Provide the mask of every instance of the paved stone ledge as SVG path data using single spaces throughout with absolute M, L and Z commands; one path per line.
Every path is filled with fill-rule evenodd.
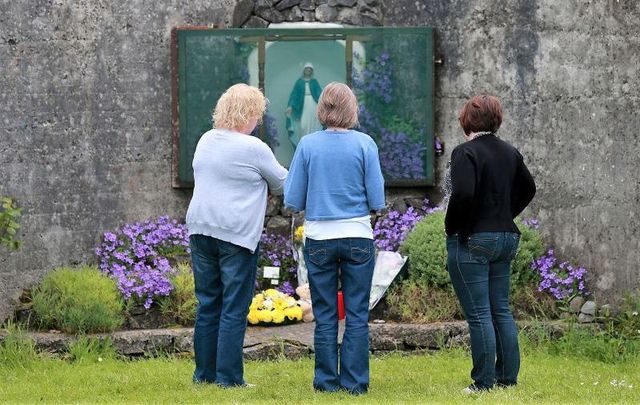
M 426 324 L 422 325 L 389 323 L 383 324 L 370 324 L 370 349 L 373 354 L 395 351 L 405 352 L 431 350 L 455 347 L 468 344 L 468 334 L 466 322 L 461 321 Z M 278 327 L 249 327 L 245 338 L 244 347 L 245 358 L 251 360 L 271 360 L 280 358 L 297 359 L 313 355 L 313 337 L 314 323 L 300 323 Z M 161 354 L 191 354 L 193 343 L 193 328 L 177 328 L 175 329 L 163 329 L 119 331 L 108 334 L 88 335 L 102 340 L 109 337 L 118 354 L 127 357 L 152 357 Z M 79 337 L 60 333 L 42 333 L 36 332 L 27 334 L 35 343 L 38 351 L 59 355 L 67 352 L 69 347 Z M 567 325 L 560 322 L 549 322 L 544 326 L 553 337 L 561 336 Z M 520 328 L 526 330 L 532 327 L 530 323 L 520 323 Z M 340 322 L 340 337 L 343 333 L 344 323 Z M 0 331 L 0 343 L 5 335 Z

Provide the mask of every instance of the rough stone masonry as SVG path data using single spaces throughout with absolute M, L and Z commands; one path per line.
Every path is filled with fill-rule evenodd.
M 0 195 L 13 195 L 24 209 L 21 232 L 22 248 L 14 253 L 0 247 L 0 321 L 7 316 L 20 293 L 56 266 L 90 262 L 101 233 L 125 223 L 165 214 L 183 218 L 191 192 L 171 188 L 171 120 L 169 45 L 171 27 L 181 25 L 267 26 L 271 22 L 294 21 L 336 22 L 350 25 L 431 26 L 436 29 L 436 55 L 445 62 L 436 69 L 435 113 L 437 134 L 446 142 L 445 157 L 462 140 L 456 113 L 465 99 L 478 92 L 495 93 L 504 103 L 505 121 L 499 134 L 522 150 L 540 188 L 528 215 L 539 217 L 546 240 L 555 247 L 559 256 L 587 267 L 593 273 L 591 284 L 599 300 L 612 300 L 624 290 L 639 288 L 640 236 L 639 226 L 640 186 L 640 143 L 637 132 L 640 127 L 640 79 L 637 64 L 640 59 L 640 3 L 628 0 L 576 1 L 532 0 L 478 1 L 354 0 L 173 0 L 157 2 L 115 2 L 104 0 L 36 0 L 27 2 L 2 1 L 0 9 Z M 437 188 L 414 190 L 390 190 L 390 197 L 438 195 Z M 438 160 L 439 179 L 447 159 Z

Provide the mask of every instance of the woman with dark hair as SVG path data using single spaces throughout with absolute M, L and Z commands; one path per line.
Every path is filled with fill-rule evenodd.
M 520 233 L 513 219 L 525 209 L 535 194 L 535 183 L 518 150 L 495 135 L 502 122 L 502 108 L 497 98 L 490 96 L 475 96 L 465 103 L 460 113 L 459 118 L 466 142 L 456 147 L 452 152 L 450 171 L 450 194 L 445 220 L 448 256 L 448 272 L 469 326 L 473 366 L 471 373 L 473 383 L 462 391 L 468 393 L 490 389 L 496 386 L 511 386 L 516 384 L 520 365 L 517 328 L 509 307 L 509 296 L 511 263 L 518 249 Z

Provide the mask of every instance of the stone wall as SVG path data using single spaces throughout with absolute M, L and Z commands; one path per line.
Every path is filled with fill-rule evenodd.
M 237 0 L 141 2 L 38 0 L 0 3 L 0 195 L 13 195 L 24 208 L 20 237 L 24 244 L 19 252 L 9 252 L 0 246 L 0 319 L 4 319 L 23 288 L 32 285 L 53 267 L 92 261 L 92 250 L 102 232 L 125 223 L 165 214 L 183 218 L 191 192 L 171 189 L 171 148 L 169 42 L 171 28 L 177 25 L 265 26 L 265 22 L 296 21 L 336 22 L 350 25 L 433 26 L 436 30 L 437 55 L 445 62 L 436 69 L 435 113 L 437 134 L 446 142 L 445 156 L 462 140 L 455 116 L 464 99 L 478 92 L 496 93 L 503 101 L 507 116 L 500 135 L 521 149 L 537 180 L 540 190 L 529 213 L 540 217 L 546 239 L 555 246 L 562 257 L 584 264 L 595 274 L 592 284 L 604 300 L 616 296 L 609 293 L 639 287 L 640 237 L 638 215 L 640 166 L 636 164 L 640 144 L 636 132 L 640 126 L 637 65 L 640 49 L 640 4 L 629 1 L 598 1 L 509 0 L 505 2 L 480 1 L 350 0 Z M 438 197 L 437 188 L 417 190 L 390 190 L 389 195 L 393 205 L 402 207 L 405 198 Z M 439 178 L 446 162 L 444 156 L 438 160 Z
M 445 61 L 436 71 L 435 109 L 436 131 L 446 143 L 446 156 L 462 139 L 455 115 L 467 97 L 477 93 L 492 93 L 503 101 L 505 119 L 499 135 L 521 149 L 537 183 L 539 190 L 528 214 L 540 218 L 545 240 L 555 248 L 558 256 L 586 266 L 592 273 L 590 284 L 600 301 L 611 301 L 623 291 L 640 288 L 640 167 L 637 163 L 640 144 L 637 129 L 640 125 L 640 77 L 637 73 L 637 62 L 640 56 L 640 3 L 629 1 L 584 1 L 520 0 L 503 2 L 483 1 L 446 1 L 418 2 L 411 0 L 384 1 L 384 26 L 433 26 L 437 32 L 436 52 Z M 441 158 L 439 165 L 441 175 L 446 160 Z

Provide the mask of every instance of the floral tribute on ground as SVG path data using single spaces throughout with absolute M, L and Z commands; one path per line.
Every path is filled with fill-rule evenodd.
M 247 318 L 248 322 L 253 325 L 260 325 L 281 324 L 301 321 L 303 316 L 303 311 L 297 300 L 291 296 L 274 289 L 269 289 L 255 295 L 250 306 Z

